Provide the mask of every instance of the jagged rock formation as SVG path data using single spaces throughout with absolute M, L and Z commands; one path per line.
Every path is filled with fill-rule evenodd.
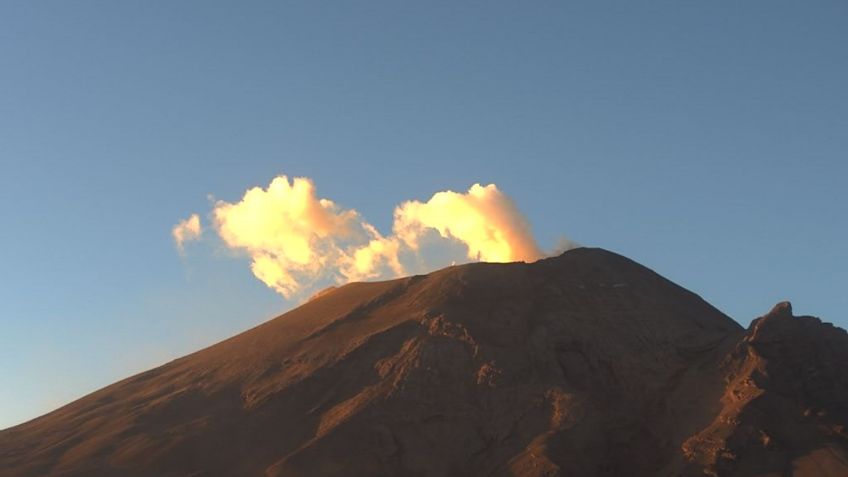
M 721 399 L 722 408 L 710 425 L 684 443 L 684 452 L 693 463 L 691 475 L 703 475 L 695 470 L 705 469 L 709 475 L 757 475 L 781 477 L 788 475 L 819 476 L 848 476 L 848 346 L 846 331 L 811 317 L 794 317 L 789 302 L 777 304 L 770 313 L 755 320 L 746 334 L 721 364 L 727 384 Z
M 324 293 L 299 308 L 219 344 L 115 384 L 42 417 L 0 433 L 0 476 L 449 476 L 482 475 L 547 476 L 848 476 L 848 337 L 844 331 L 810 317 L 793 317 L 787 303 L 755 321 L 747 331 L 698 297 L 624 257 L 598 249 L 579 249 L 532 264 L 471 264 L 389 282 L 350 284 Z

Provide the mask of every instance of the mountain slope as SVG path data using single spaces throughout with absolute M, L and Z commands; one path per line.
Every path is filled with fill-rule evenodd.
M 727 386 L 722 396 L 722 408 L 710 425 L 683 444 L 688 458 L 701 465 L 692 465 L 693 469 L 704 468 L 716 475 L 771 475 L 848 476 L 848 359 L 848 335 L 842 330 L 812 317 L 794 317 L 789 302 L 777 304 L 770 313 L 754 321 L 749 331 L 722 363 Z
M 785 306 L 755 322 L 748 331 L 693 294 L 628 259 L 600 249 L 579 249 L 531 264 L 471 264 L 388 282 L 350 284 L 329 292 L 288 313 L 216 345 L 102 389 L 45 416 L 0 433 L 0 476 L 162 476 L 481 475 L 744 475 L 846 475 L 847 338 L 844 331 L 810 318 L 793 318 Z

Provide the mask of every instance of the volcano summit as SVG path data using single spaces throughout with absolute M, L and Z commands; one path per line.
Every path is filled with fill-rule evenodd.
M 0 476 L 181 477 L 230 476 L 759 476 L 848 476 L 848 333 L 812 317 L 794 317 L 789 303 L 782 303 L 745 329 L 694 294 L 629 259 L 601 249 L 580 248 L 534 263 L 477 263 L 447 268 L 427 275 L 373 283 L 353 283 L 324 293 L 302 306 L 228 340 L 107 387 L 37 419 L 0 432 Z

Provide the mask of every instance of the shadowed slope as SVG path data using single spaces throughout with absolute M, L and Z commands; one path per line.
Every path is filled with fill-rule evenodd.
M 729 413 L 727 392 L 750 367 L 748 349 L 755 349 L 774 363 L 794 354 L 786 376 L 805 373 L 806 356 L 787 341 L 784 349 L 763 338 L 769 327 L 755 326 L 749 333 L 700 298 L 626 258 L 598 249 L 578 249 L 531 264 L 471 264 L 388 282 L 350 284 L 328 292 L 290 312 L 221 343 L 103 389 L 40 418 L 0 433 L 0 476 L 174 476 L 469 475 L 692 475 L 739 470 L 722 458 L 725 449 L 755 452 L 749 443 L 735 447 L 741 428 L 720 419 Z M 815 379 L 820 392 L 808 395 L 808 387 L 779 387 L 780 391 L 829 412 L 811 432 L 825 437 L 802 448 L 815 462 L 836 467 L 845 447 L 838 426 L 845 418 L 845 400 Z M 844 349 L 844 335 L 817 322 L 808 325 L 810 342 Z M 846 363 L 843 353 L 823 357 L 828 379 L 840 379 L 842 390 L 848 381 L 834 369 Z
M 689 475 L 701 475 L 704 468 L 714 475 L 735 475 L 843 477 L 848 474 L 848 333 L 810 316 L 794 317 L 789 302 L 777 304 L 770 313 L 755 320 L 746 335 L 726 357 L 722 365 L 727 384 L 721 399 L 723 407 L 712 423 L 685 443 L 684 450 L 693 463 L 689 467 Z

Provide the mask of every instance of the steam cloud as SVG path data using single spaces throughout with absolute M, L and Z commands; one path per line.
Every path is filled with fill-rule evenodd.
M 469 259 L 494 262 L 535 261 L 542 255 L 531 234 L 529 225 L 512 201 L 493 184 L 485 186 L 475 184 L 464 194 L 448 191 L 436 193 L 428 202 L 407 201 L 395 209 L 394 234 L 414 250 L 418 250 L 420 239 L 428 227 L 434 229 L 444 238 L 455 238 L 467 245 Z
M 202 228 L 198 214 L 193 214 L 188 218 L 181 221 L 172 228 L 172 236 L 180 253 L 182 254 L 184 250 L 184 243 L 187 241 L 195 240 L 199 239 L 202 233 Z
M 261 281 L 287 298 L 296 296 L 327 280 L 338 282 L 395 277 L 410 273 L 410 268 L 428 268 L 427 247 L 438 242 L 464 246 L 466 259 L 496 262 L 533 261 L 543 256 L 530 231 L 530 226 L 513 202 L 493 184 L 482 186 L 476 183 L 465 193 L 447 191 L 435 193 L 427 202 L 407 201 L 395 208 L 392 235 L 383 236 L 355 210 L 342 208 L 331 200 L 317 197 L 314 184 L 310 178 L 278 176 L 265 189 L 258 187 L 248 190 L 239 202 L 216 201 L 210 216 L 215 230 L 227 248 L 244 252 L 250 257 L 252 273 Z M 199 238 L 201 231 L 199 217 L 196 213 L 173 228 L 173 235 L 180 251 L 185 241 Z

